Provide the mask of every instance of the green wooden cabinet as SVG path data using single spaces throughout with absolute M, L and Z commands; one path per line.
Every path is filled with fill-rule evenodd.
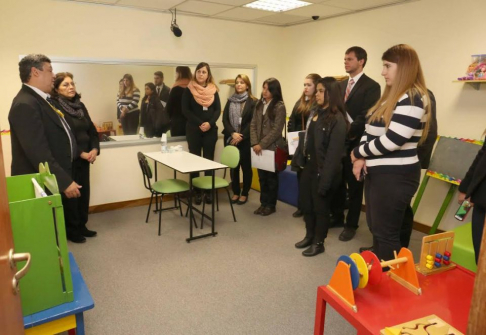
M 7 178 L 7 187 L 15 249 L 16 254 L 26 252 L 31 253 L 31 266 L 29 271 L 20 282 L 20 291 L 23 315 L 29 315 L 74 300 L 65 229 L 64 214 L 60 193 L 41 198 L 36 198 L 31 178 L 35 178 L 41 186 L 43 185 L 40 173 L 10 177 Z M 19 269 L 23 267 L 25 263 L 17 264 Z

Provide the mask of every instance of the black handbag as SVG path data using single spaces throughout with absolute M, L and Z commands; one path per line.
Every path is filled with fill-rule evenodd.
M 305 131 L 303 131 L 298 134 L 299 136 L 299 143 L 297 148 L 293 155 L 291 163 L 291 170 L 296 172 L 302 170 L 306 163 L 306 161 L 304 153 L 304 147 Z

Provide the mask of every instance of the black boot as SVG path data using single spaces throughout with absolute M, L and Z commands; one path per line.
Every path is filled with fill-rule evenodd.
M 210 193 L 205 193 L 205 203 L 208 204 L 212 204 L 212 194 Z
M 324 242 L 320 242 L 316 243 L 313 243 L 309 248 L 302 252 L 303 256 L 310 257 L 315 256 L 319 254 L 324 252 L 325 250 L 323 243 Z
M 295 218 L 298 218 L 303 216 L 303 212 L 299 209 L 298 209 L 291 215 Z
M 296 248 L 302 249 L 300 248 L 305 248 L 311 245 L 313 240 L 313 237 L 307 237 L 307 235 L 304 239 L 299 242 L 298 241 L 295 245 Z
M 200 205 L 202 202 L 202 194 L 199 192 L 195 192 L 194 197 L 194 201 L 195 205 Z

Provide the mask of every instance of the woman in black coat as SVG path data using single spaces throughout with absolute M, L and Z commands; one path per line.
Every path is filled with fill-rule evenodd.
M 170 121 L 169 116 L 156 93 L 156 86 L 152 83 L 147 83 L 145 86 L 145 95 L 142 100 L 141 119 L 140 123 L 144 130 L 145 136 L 150 138 L 155 137 L 160 137 L 170 129 Z
M 247 75 L 239 74 L 235 80 L 235 93 L 228 99 L 223 114 L 223 122 L 224 128 L 223 130 L 225 146 L 230 145 L 234 145 L 239 149 L 240 155 L 240 160 L 238 166 L 231 170 L 232 189 L 234 194 L 232 198 L 232 202 L 242 205 L 247 202 L 252 180 L 251 154 L 250 135 L 250 126 L 256 101 L 256 99 L 251 92 L 251 84 Z M 243 191 L 240 190 L 240 166 L 243 173 Z
M 96 232 L 88 229 L 86 226 L 88 219 L 88 214 L 90 195 L 90 164 L 94 163 L 100 151 L 99 138 L 96 128 L 92 122 L 85 106 L 80 100 L 80 96 L 76 91 L 75 85 L 73 81 L 73 75 L 67 72 L 57 73 L 54 84 L 53 96 L 57 108 L 62 112 L 75 138 L 77 146 L 78 156 L 73 162 L 73 178 L 76 183 L 83 187 L 79 190 L 82 195 L 78 198 L 73 198 L 66 202 L 64 210 L 67 238 L 73 242 L 82 243 L 86 241 L 85 237 L 91 237 L 96 236 Z
M 182 96 L 182 112 L 187 119 L 186 130 L 186 137 L 190 153 L 201 156 L 201 151 L 203 157 L 210 160 L 214 160 L 215 147 L 218 136 L 216 123 L 221 114 L 221 105 L 217 87 L 212 76 L 209 64 L 202 62 L 197 65 L 192 82 L 190 81 Z M 201 204 L 202 200 L 202 193 L 196 192 L 194 201 L 196 205 Z M 210 192 L 206 192 L 205 199 L 206 204 L 210 204 L 212 200 Z M 199 177 L 199 172 L 191 173 L 191 178 Z M 205 171 L 205 176 L 210 176 L 212 171 Z
M 460 205 L 466 198 L 474 206 L 472 216 L 472 236 L 475 253 L 476 263 L 478 263 L 479 254 L 485 221 L 486 209 L 486 137 L 484 143 L 473 162 L 465 177 L 462 181 L 459 187 L 459 192 L 458 201 Z M 486 130 L 482 135 L 486 135 Z
M 172 137 L 179 136 L 186 136 L 186 127 L 187 119 L 182 112 L 182 97 L 185 90 L 189 83 L 192 78 L 192 74 L 190 68 L 186 66 L 176 66 L 176 81 L 172 87 L 170 91 L 169 98 L 166 107 L 168 113 L 171 121 L 170 131 Z
M 288 132 L 293 132 L 305 130 L 308 120 L 311 115 L 316 103 L 316 89 L 317 81 L 322 78 L 319 74 L 313 73 L 307 75 L 304 81 L 304 89 L 300 98 L 296 103 L 290 115 L 287 128 Z M 299 195 L 297 210 L 293 213 L 293 217 L 301 217 L 303 214 L 301 208 L 301 201 Z M 301 170 L 297 170 L 297 177 L 298 181 L 300 184 Z
M 305 256 L 314 256 L 325 251 L 324 244 L 330 224 L 330 201 L 342 178 L 342 159 L 345 153 L 345 141 L 347 129 L 347 121 L 345 115 L 345 110 L 339 84 L 333 77 L 326 77 L 318 80 L 316 96 L 317 108 L 306 130 L 303 143 L 299 141 L 298 151 L 294 156 L 294 161 L 303 156 L 303 161 L 297 163 L 303 168 L 299 187 L 302 209 L 306 226 L 306 234 L 304 239 L 295 244 L 296 248 L 309 248 L 301 253 Z

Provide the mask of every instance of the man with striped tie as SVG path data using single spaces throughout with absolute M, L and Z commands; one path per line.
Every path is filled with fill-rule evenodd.
M 358 46 L 353 46 L 346 51 L 344 61 L 345 69 L 349 76 L 348 80 L 342 81 L 341 84 L 342 93 L 347 111 L 347 115 L 350 126 L 347 137 L 347 141 L 346 145 L 347 151 L 343 160 L 343 182 L 339 190 L 337 191 L 332 204 L 332 214 L 331 225 L 336 226 L 344 224 L 344 229 L 338 238 L 342 241 L 349 241 L 354 237 L 357 228 L 360 215 L 363 196 L 363 182 L 357 181 L 352 172 L 353 166 L 351 162 L 350 155 L 351 150 L 358 145 L 365 128 L 367 110 L 377 102 L 380 97 L 381 93 L 380 85 L 375 81 L 367 76 L 363 71 L 367 61 L 367 54 L 365 50 Z M 346 188 L 349 197 L 348 210 L 345 223 L 344 220 L 344 214 L 346 198 Z

